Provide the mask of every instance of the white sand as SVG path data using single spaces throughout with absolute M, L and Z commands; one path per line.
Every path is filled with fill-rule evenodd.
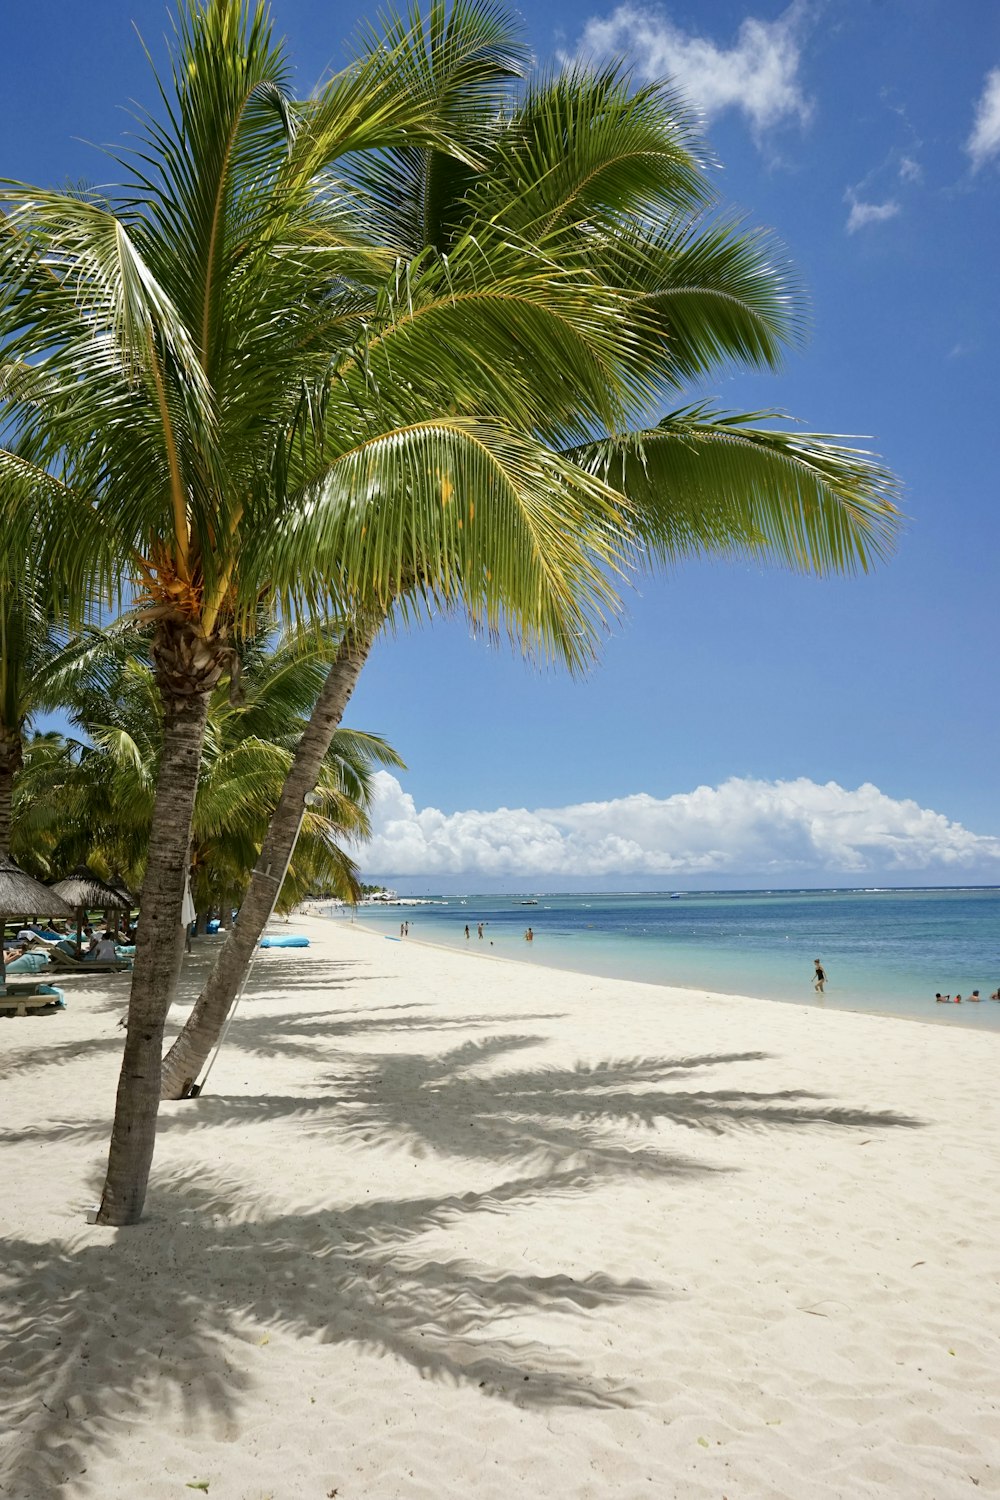
M 1000 1247 L 997 1243 L 1000 1035 L 601 980 L 394 941 L 314 919 L 311 950 L 263 953 L 248 998 L 202 1099 L 165 1106 L 145 1222 L 124 1232 L 86 1226 L 84 1216 L 102 1177 L 120 1048 L 126 980 L 83 981 L 65 1014 L 0 1021 L 3 1333 L 8 1357 L 0 1367 L 0 1492 L 12 1499 L 178 1500 L 203 1481 L 212 1500 L 470 1500 L 539 1500 L 543 1497 L 739 1500 L 1000 1495 Z

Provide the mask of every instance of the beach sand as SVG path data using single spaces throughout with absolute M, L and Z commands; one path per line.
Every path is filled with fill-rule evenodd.
M 1000 1036 L 882 1018 L 599 979 L 377 937 L 341 921 L 299 920 L 313 947 L 264 952 L 203 1098 L 165 1105 L 144 1222 L 117 1232 L 84 1223 L 102 1178 L 121 1048 L 126 978 L 69 982 L 66 1013 L 0 1021 L 3 1360 L 0 1366 L 0 1493 L 12 1499 L 178 1500 L 196 1487 L 213 1500 L 539 1500 L 543 1497 L 745 1500 L 1000 1495 L 1000 1247 L 997 1242 Z M 185 975 L 190 997 L 213 950 L 207 939 Z

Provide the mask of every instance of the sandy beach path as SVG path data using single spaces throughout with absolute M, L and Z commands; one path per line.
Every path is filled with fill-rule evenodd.
M 203 1098 L 164 1106 L 147 1216 L 138 1228 L 111 1232 L 83 1222 L 103 1174 L 122 1038 L 125 980 L 80 981 L 64 1014 L 0 1021 L 0 1171 L 4 1244 L 0 1272 L 0 1493 L 10 1500 L 179 1500 L 199 1491 L 214 1500 L 640 1500 L 837 1500 L 1000 1496 L 1000 1248 L 997 1243 L 1000 1036 L 602 979 L 403 943 L 316 918 L 297 922 L 314 946 L 265 952 Z M 211 951 L 205 947 L 184 976 L 190 1002 Z

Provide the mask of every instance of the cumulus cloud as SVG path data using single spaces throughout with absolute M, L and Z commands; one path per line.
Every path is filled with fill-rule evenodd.
M 978 835 L 915 802 L 891 798 L 869 783 L 850 791 L 834 783 L 737 779 L 660 799 L 644 794 L 559 808 L 471 810 L 447 814 L 433 807 L 420 809 L 392 774 L 379 772 L 371 840 L 359 851 L 365 869 L 389 876 L 576 877 L 636 876 L 697 877 L 821 878 L 835 874 L 858 877 L 912 874 L 938 868 L 956 876 L 971 868 L 1000 868 L 1000 839 Z
M 888 200 L 881 203 L 866 202 L 856 197 L 853 189 L 849 189 L 844 199 L 851 205 L 846 227 L 847 233 L 851 234 L 868 225 L 885 221 L 898 215 L 902 208 L 897 200 Z
M 1000 152 L 1000 67 L 995 67 L 988 72 L 980 98 L 976 106 L 973 127 L 964 147 L 972 160 L 974 172 Z
M 803 9 L 795 3 L 772 23 L 748 16 L 741 24 L 732 45 L 726 47 L 705 36 L 683 30 L 664 12 L 625 2 L 607 16 L 588 19 L 575 53 L 586 59 L 622 54 L 627 56 L 641 75 L 652 78 L 670 76 L 687 98 L 708 120 L 728 109 L 740 110 L 759 133 L 790 117 L 805 121 L 811 108 L 800 83 L 800 37 Z

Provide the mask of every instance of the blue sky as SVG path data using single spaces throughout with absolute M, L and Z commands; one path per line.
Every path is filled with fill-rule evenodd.
M 812 337 L 778 377 L 726 373 L 713 391 L 728 408 L 780 407 L 814 431 L 864 434 L 904 480 L 907 524 L 897 555 L 869 578 L 823 582 L 728 565 L 694 564 L 637 586 L 601 666 L 583 683 L 534 670 L 448 621 L 383 644 L 365 672 L 349 715 L 354 723 L 388 734 L 411 768 L 386 790 L 368 868 L 428 885 L 550 873 L 609 885 L 747 883 L 875 882 L 1000 880 L 1000 717 L 996 674 L 1000 441 L 995 413 L 1000 335 L 996 271 L 1000 192 L 1000 7 L 982 0 L 815 0 L 800 4 L 557 4 L 532 8 L 525 29 L 540 61 L 608 49 L 630 56 L 639 71 L 670 72 L 704 113 L 723 195 L 784 240 L 811 294 Z M 103 0 L 89 7 L 59 0 L 7 15 L 2 125 L 3 175 L 46 183 L 106 176 L 106 161 L 84 142 L 111 142 L 126 128 L 125 101 L 152 99 L 147 68 L 130 23 L 134 20 L 159 57 L 168 10 L 157 0 Z M 310 0 L 277 0 L 273 11 L 288 40 L 303 92 L 335 61 L 360 12 Z

